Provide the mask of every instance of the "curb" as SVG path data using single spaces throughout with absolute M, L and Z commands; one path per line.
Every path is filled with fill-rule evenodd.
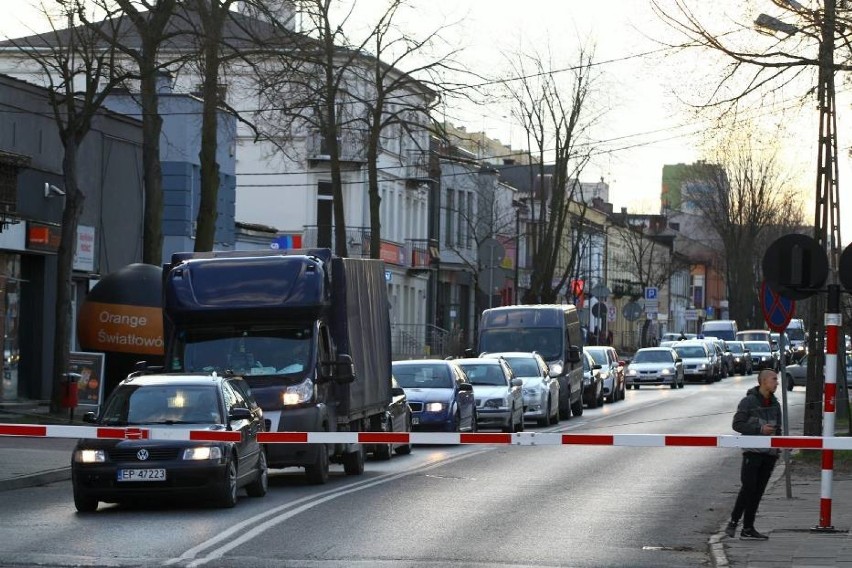
M 728 517 L 723 522 L 718 532 L 712 535 L 707 542 L 714 568 L 729 568 L 731 564 L 726 554 L 723 540 L 727 538 L 724 532 L 724 530 L 728 522 Z M 779 456 L 780 467 L 776 467 L 767 485 L 769 489 L 774 489 L 780 479 L 784 474 L 786 469 L 786 465 L 783 459 Z
M 61 481 L 66 481 L 71 479 L 71 467 L 66 467 L 33 474 L 24 475 L 12 478 L 0 480 L 0 492 L 24 488 L 44 485 Z

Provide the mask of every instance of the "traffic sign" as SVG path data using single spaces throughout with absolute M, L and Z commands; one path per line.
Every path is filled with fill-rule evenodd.
M 592 306 L 592 315 L 596 317 L 596 318 L 600 318 L 604 317 L 607 312 L 607 306 L 602 302 L 598 302 Z
M 654 301 L 658 299 L 658 293 L 659 291 L 657 287 L 645 287 L 645 292 L 644 299 L 647 301 Z
M 617 318 L 617 310 L 615 306 L 611 304 L 608 308 L 607 319 L 608 322 L 615 322 Z
M 795 309 L 795 301 L 780 295 L 773 291 L 765 280 L 761 285 L 761 306 L 764 316 L 765 321 L 771 330 L 779 333 L 784 331 L 789 323 Z
M 622 309 L 622 314 L 626 320 L 631 321 L 636 321 L 640 316 L 643 310 L 642 309 L 638 302 L 628 302 Z
M 792 300 L 803 300 L 813 295 L 823 287 L 827 279 L 829 270 L 827 255 L 816 240 L 806 235 L 798 234 L 789 234 L 776 239 L 767 249 L 762 260 L 762 266 L 764 279 L 774 291 Z

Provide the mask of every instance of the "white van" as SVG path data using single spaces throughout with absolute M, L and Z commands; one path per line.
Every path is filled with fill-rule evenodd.
M 795 352 L 804 350 L 806 346 L 807 336 L 803 319 L 795 318 L 790 320 L 789 324 L 785 330 L 790 341 L 790 348 Z
M 705 337 L 710 336 L 719 338 L 728 341 L 736 341 L 738 328 L 735 320 L 712 320 L 710 321 L 706 321 L 702 324 L 701 333 Z

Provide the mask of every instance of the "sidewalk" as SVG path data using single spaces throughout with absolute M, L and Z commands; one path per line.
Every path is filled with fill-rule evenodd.
M 771 537 L 768 541 L 742 541 L 725 537 L 722 524 L 716 534 L 709 536 L 708 544 L 715 566 L 747 568 L 838 566 L 852 568 L 852 472 L 835 472 L 833 477 L 832 524 L 838 532 L 831 534 L 810 531 L 819 521 L 820 491 L 820 469 L 817 465 L 794 463 L 791 469 L 792 499 L 787 499 L 783 463 L 779 462 L 761 505 L 757 520 L 757 529 Z M 70 479 L 70 458 L 76 439 L 47 439 L 0 437 L 0 491 L 36 486 Z M 46 406 L 36 403 L 9 404 L 0 402 L 0 423 L 48 423 L 49 418 Z
M 0 437 L 0 492 L 67 480 L 71 478 L 70 468 L 71 454 L 77 439 L 52 439 Z M 35 401 L 0 403 L 0 423 L 16 423 L 39 424 L 57 423 L 56 419 L 50 419 L 47 404 Z M 74 417 L 79 421 L 80 413 Z M 74 423 L 82 425 L 82 421 Z M 68 424 L 66 419 L 62 424 Z
M 739 528 L 734 539 L 724 536 L 724 524 L 719 528 L 719 532 L 710 538 L 709 543 L 715 566 L 748 568 L 841 566 L 852 568 L 852 477 L 852 472 L 834 472 L 832 490 L 832 508 L 831 523 L 837 532 L 833 533 L 811 531 L 819 522 L 821 472 L 818 465 L 793 463 L 791 467 L 791 499 L 786 498 L 786 485 L 783 463 L 779 461 L 759 510 L 755 528 L 770 537 L 768 541 L 739 541 Z

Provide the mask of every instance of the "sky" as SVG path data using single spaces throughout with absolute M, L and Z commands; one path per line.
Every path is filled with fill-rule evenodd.
M 661 45 L 680 37 L 653 12 L 650 0 L 524 0 L 410 0 L 414 10 L 400 14 L 400 25 L 424 33 L 438 29 L 447 49 L 456 48 L 455 62 L 485 77 L 504 77 L 508 72 L 504 55 L 508 53 L 550 52 L 555 68 L 574 65 L 578 46 L 593 47 L 596 77 L 590 106 L 598 117 L 590 135 L 596 155 L 581 174 L 581 181 L 606 181 L 610 187 L 610 200 L 617 211 L 624 206 L 631 212 L 658 212 L 663 164 L 690 163 L 707 156 L 700 146 L 714 122 L 709 114 L 697 115 L 691 107 L 717 84 L 725 62 L 715 54 L 697 51 L 673 54 Z M 783 115 L 765 104 L 755 104 L 744 113 L 763 121 L 785 123 L 787 135 L 773 141 L 782 147 L 782 161 L 793 183 L 801 189 L 805 220 L 812 223 L 816 173 L 818 116 L 814 99 L 809 99 L 792 111 L 788 103 Z M 450 99 L 441 111 L 446 120 L 474 132 L 481 131 L 515 148 L 525 148 L 525 131 L 512 119 L 510 107 L 496 103 L 476 104 Z M 699 6 L 708 24 L 721 31 L 733 31 L 760 39 L 749 24 L 759 12 L 775 9 L 768 0 L 721 0 L 714 2 L 686 0 L 690 5 Z M 33 0 L 3 0 L 3 4 L 13 16 L 0 19 L 0 37 L 20 35 L 37 26 L 38 13 L 31 9 Z M 845 114 L 852 115 L 852 105 L 843 89 L 839 89 L 840 188 L 852 183 L 848 154 L 849 142 L 844 135 Z M 841 237 L 846 244 L 852 236 L 852 215 L 841 216 Z M 797 93 L 774 93 L 769 99 L 788 101 L 806 91 L 808 86 L 799 86 Z M 360 0 L 359 9 L 364 13 L 381 4 L 376 0 Z M 670 6 L 674 0 L 658 0 L 663 6 Z

